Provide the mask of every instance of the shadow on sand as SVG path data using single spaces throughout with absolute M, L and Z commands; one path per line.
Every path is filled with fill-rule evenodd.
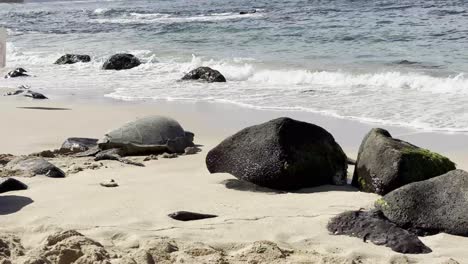
M 0 215 L 6 215 L 18 212 L 19 211 L 24 207 L 34 202 L 33 201 L 33 200 L 27 197 L 21 196 L 10 195 L 6 195 L 4 196 L 0 196 Z
M 286 191 L 276 190 L 264 187 L 259 186 L 252 183 L 236 179 L 228 179 L 221 182 L 227 189 L 231 189 L 240 191 L 257 192 L 276 194 L 294 193 L 301 194 L 316 193 L 323 192 L 336 191 L 351 192 L 355 192 L 359 190 L 351 185 L 335 186 L 337 185 L 326 185 L 315 187 L 310 188 L 306 188 L 294 191 Z

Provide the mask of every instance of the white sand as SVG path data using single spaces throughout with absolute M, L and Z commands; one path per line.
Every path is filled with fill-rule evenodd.
M 421 238 L 423 242 L 433 250 L 432 254 L 403 256 L 386 248 L 363 242 L 357 238 L 329 235 L 325 225 L 331 217 L 344 211 L 371 207 L 379 195 L 357 192 L 351 188 L 326 186 L 304 190 L 299 193 L 278 194 L 242 191 L 226 189 L 220 182 L 234 177 L 226 174 L 209 175 L 204 162 L 207 151 L 229 135 L 246 126 L 259 123 L 280 116 L 287 116 L 315 123 L 329 130 L 350 156 L 355 156 L 361 140 L 371 127 L 351 121 L 324 117 L 309 113 L 261 111 L 217 104 L 201 103 L 188 104 L 160 102 L 152 104 L 111 102 L 106 100 L 90 103 L 63 101 L 33 101 L 20 97 L 2 97 L 0 101 L 2 124 L 0 131 L 0 153 L 25 154 L 42 150 L 58 148 L 66 138 L 74 136 L 99 138 L 108 130 L 135 118 L 153 114 L 167 115 L 179 120 L 185 129 L 195 133 L 197 144 L 203 145 L 203 151 L 196 155 L 150 161 L 143 168 L 123 165 L 113 161 L 104 161 L 105 168 L 80 172 L 63 179 L 53 179 L 39 176 L 21 180 L 29 185 L 29 190 L 6 193 L 0 196 L 0 224 L 2 232 L 13 232 L 21 237 L 24 245 L 29 248 L 35 247 L 46 235 L 61 229 L 74 229 L 102 243 L 107 247 L 127 249 L 134 247 L 146 239 L 158 236 L 166 236 L 187 241 L 198 241 L 222 247 L 229 245 L 262 240 L 274 241 L 283 247 L 296 249 L 297 257 L 283 262 L 312 261 L 314 254 L 323 253 L 322 263 L 333 263 L 339 259 L 356 263 L 407 263 L 405 259 L 422 263 L 442 263 L 452 257 L 460 263 L 468 263 L 468 239 L 444 234 Z M 458 168 L 467 168 L 467 136 L 430 133 L 419 133 L 401 128 L 388 128 L 393 135 L 446 155 L 459 164 Z M 189 222 L 178 222 L 168 218 L 167 214 L 180 210 L 186 210 L 220 215 L 218 218 Z M 98 183 L 114 178 L 120 186 L 116 188 L 103 188 Z M 72 110 L 43 110 L 23 109 L 18 107 L 51 107 L 68 108 Z

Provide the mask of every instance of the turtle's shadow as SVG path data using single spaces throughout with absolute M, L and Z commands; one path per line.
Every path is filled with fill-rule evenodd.
M 6 195 L 4 196 L 0 196 L 0 215 L 6 215 L 18 212 L 19 211 L 24 207 L 34 202 L 33 200 L 27 197 L 22 196 L 10 195 Z

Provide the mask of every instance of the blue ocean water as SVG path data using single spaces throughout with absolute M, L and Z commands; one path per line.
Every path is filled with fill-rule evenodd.
M 37 77 L 20 80 L 0 80 L 2 86 L 25 84 L 52 94 L 92 97 L 106 96 L 126 100 L 162 100 L 213 101 L 238 104 L 251 107 L 285 110 L 303 110 L 368 122 L 407 126 L 419 129 L 449 131 L 468 131 L 468 1 L 407 0 L 393 1 L 336 0 L 332 1 L 279 0 L 237 1 L 215 0 L 187 0 L 29 1 L 22 4 L 0 4 L 0 26 L 7 27 L 10 35 L 8 45 L 8 67 L 23 66 Z M 208 84 L 177 81 L 189 70 L 202 65 L 210 66 L 222 72 L 229 81 L 224 84 Z M 145 63 L 129 71 L 111 72 L 99 70 L 103 60 L 117 52 L 131 52 Z M 82 53 L 92 55 L 93 63 L 64 66 L 53 65 L 54 61 L 64 53 Z M 241 16 L 241 10 L 249 13 Z

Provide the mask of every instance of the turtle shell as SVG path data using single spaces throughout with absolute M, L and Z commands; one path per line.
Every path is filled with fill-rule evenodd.
M 162 116 L 148 116 L 125 124 L 121 127 L 107 133 L 103 139 L 98 142 L 98 145 L 101 150 L 116 148 L 122 149 L 126 155 L 135 154 L 143 154 L 164 152 L 183 153 L 185 148 L 193 145 L 193 134 L 185 131 L 179 123 L 174 119 Z

